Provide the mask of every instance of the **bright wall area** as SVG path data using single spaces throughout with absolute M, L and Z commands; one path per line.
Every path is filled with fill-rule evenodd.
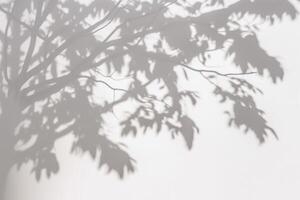
M 192 200 L 204 199 L 209 200 L 264 200 L 268 199 L 277 200 L 300 200 L 300 187 L 300 131 L 299 127 L 300 101 L 300 18 L 298 21 L 290 22 L 286 20 L 280 24 L 272 27 L 263 29 L 260 35 L 261 45 L 265 47 L 270 54 L 277 56 L 283 64 L 285 71 L 284 81 L 273 86 L 270 81 L 256 78 L 255 82 L 264 90 L 265 94 L 257 97 L 257 102 L 266 113 L 266 118 L 279 135 L 279 141 L 270 136 L 264 145 L 259 145 L 253 134 L 244 135 L 242 131 L 227 127 L 226 118 L 222 113 L 222 108 L 217 107 L 208 96 L 203 98 L 203 108 L 201 102 L 195 111 L 195 115 L 199 117 L 200 133 L 196 139 L 192 150 L 188 151 L 181 140 L 172 140 L 168 134 L 138 136 L 137 138 L 127 138 L 126 142 L 132 155 L 137 161 L 137 172 L 126 176 L 124 180 L 120 180 L 115 174 L 107 174 L 104 168 L 98 171 L 95 164 L 87 157 L 82 158 L 69 155 L 64 149 L 67 138 L 56 146 L 60 152 L 61 168 L 60 173 L 48 180 L 44 179 L 38 184 L 25 168 L 19 172 L 12 172 L 7 193 L 11 200 L 94 200 L 98 199 L 115 200 L 181 200 L 185 199 Z

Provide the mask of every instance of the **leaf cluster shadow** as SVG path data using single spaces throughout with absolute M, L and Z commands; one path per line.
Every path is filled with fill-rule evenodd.
M 127 153 L 125 145 L 114 141 L 105 132 L 105 117 L 120 105 L 129 104 L 129 114 L 119 119 L 122 136 L 167 130 L 173 137 L 182 136 L 189 150 L 192 148 L 194 137 L 200 131 L 195 120 L 185 112 L 184 104 L 197 105 L 199 98 L 197 92 L 183 89 L 179 87 L 181 81 L 189 82 L 192 73 L 206 81 L 213 88 L 212 93 L 224 103 L 232 105 L 232 109 L 225 112 L 229 118 L 228 126 L 235 126 L 255 134 L 259 142 L 263 143 L 269 133 L 277 135 L 264 118 L 264 113 L 255 103 L 254 94 L 262 92 L 244 78 L 250 74 L 270 77 L 273 82 L 283 79 L 284 71 L 280 63 L 275 57 L 269 55 L 260 45 L 256 35 L 261 23 L 267 23 L 272 25 L 287 16 L 294 20 L 298 13 L 294 5 L 288 1 L 276 0 L 241 0 L 230 3 L 224 0 L 210 0 L 191 2 L 180 0 L 126 1 L 103 0 L 90 2 L 51 0 L 17 0 L 1 3 L 0 10 L 3 27 L 0 31 L 1 48 L 0 117 L 0 153 L 1 163 L 0 172 L 2 181 L 12 166 L 30 162 L 36 178 L 40 180 L 43 174 L 49 177 L 59 171 L 59 165 L 54 148 L 56 141 L 70 134 L 74 139 L 70 152 L 78 154 L 88 153 L 91 157 L 99 162 L 99 167 L 106 165 L 110 171 L 115 171 L 122 179 L 126 173 L 135 171 L 134 159 Z M 225 59 L 231 59 L 233 66 L 228 66 L 229 73 L 223 73 L 209 66 L 209 61 L 214 59 L 214 52 L 224 52 Z M 100 101 L 95 100 L 95 94 L 102 97 Z M 107 98 L 108 91 L 112 91 L 113 95 Z

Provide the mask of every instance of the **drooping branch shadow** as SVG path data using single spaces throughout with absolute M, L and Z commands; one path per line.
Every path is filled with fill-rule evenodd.
M 209 0 L 196 2 L 155 0 L 151 3 L 146 1 L 116 1 L 108 0 L 84 2 L 76 1 L 44 0 L 18 0 L 1 3 L 0 11 L 2 15 L 1 22 L 4 26 L 0 31 L 1 47 L 1 57 L 0 124 L 1 130 L 0 147 L 1 169 L 1 181 L 12 166 L 30 162 L 33 166 L 32 171 L 38 180 L 44 175 L 49 177 L 59 171 L 59 165 L 54 148 L 55 142 L 67 135 L 72 135 L 74 139 L 70 153 L 86 153 L 99 162 L 99 167 L 106 165 L 110 171 L 115 171 L 122 178 L 126 172 L 135 172 L 134 160 L 126 151 L 126 145 L 111 140 L 105 130 L 105 116 L 121 105 L 131 104 L 128 115 L 122 115 L 120 122 L 121 136 L 136 135 L 142 132 L 160 132 L 164 127 L 175 137 L 179 135 L 183 138 L 188 148 L 192 148 L 195 135 L 200 131 L 195 120 L 186 113 L 184 105 L 188 103 L 194 106 L 200 101 L 196 91 L 183 90 L 178 83 L 184 80 L 188 85 L 190 73 L 195 73 L 211 85 L 213 94 L 223 102 L 232 104 L 232 110 L 225 111 L 229 118 L 229 125 L 238 127 L 255 134 L 261 144 L 269 133 L 277 136 L 254 101 L 254 94 L 262 92 L 243 77 L 250 75 L 269 76 L 273 82 L 283 79 L 284 73 L 281 64 L 261 47 L 256 36 L 260 24 L 265 23 L 272 25 L 286 16 L 295 19 L 298 12 L 290 1 L 272 0 L 242 0 L 231 3 L 221 0 Z M 232 60 L 233 65 L 228 67 L 228 73 L 222 73 L 211 69 L 208 62 L 214 58 L 215 52 L 225 51 L 224 56 Z M 100 93 L 104 99 L 95 100 L 94 96 Z M 105 98 L 106 91 L 112 91 L 113 95 Z M 217 84 L 217 80 L 221 80 L 224 84 Z

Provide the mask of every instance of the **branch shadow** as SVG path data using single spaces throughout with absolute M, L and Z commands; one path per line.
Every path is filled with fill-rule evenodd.
M 261 24 L 266 23 L 272 25 L 286 17 L 295 19 L 298 13 L 294 5 L 288 1 L 275 0 L 271 2 L 267 0 L 241 0 L 231 4 L 223 0 L 200 1 L 196 2 L 155 0 L 151 3 L 146 1 L 117 1 L 107 0 L 90 2 L 50 0 L 23 0 L 1 3 L 0 12 L 5 18 L 0 22 L 4 25 L 0 32 L 1 45 L 0 134 L 0 156 L 1 160 L 0 179 L 4 180 L 9 169 L 15 165 L 20 167 L 26 163 L 32 163 L 32 171 L 38 181 L 43 176 L 48 177 L 59 172 L 59 165 L 54 148 L 55 142 L 66 135 L 72 135 L 74 139 L 70 153 L 79 154 L 88 154 L 99 163 L 99 168 L 106 165 L 110 171 L 115 171 L 122 179 L 125 174 L 135 172 L 135 161 L 128 153 L 124 144 L 111 140 L 104 130 L 106 121 L 104 116 L 112 112 L 121 104 L 131 104 L 128 115 L 120 119 L 121 135 L 126 136 L 152 132 L 160 133 L 165 127 L 173 137 L 181 136 L 188 149 L 192 148 L 195 136 L 199 131 L 196 121 L 185 112 L 185 103 L 194 106 L 200 101 L 196 91 L 184 90 L 178 86 L 180 81 L 189 82 L 190 73 L 197 73 L 200 78 L 206 80 L 213 88 L 212 92 L 217 98 L 221 97 L 221 103 L 232 105 L 232 109 L 224 112 L 228 115 L 228 125 L 238 127 L 254 134 L 260 143 L 264 142 L 269 134 L 279 137 L 264 117 L 264 113 L 255 103 L 254 96 L 262 92 L 242 76 L 252 74 L 267 77 L 275 84 L 284 77 L 284 71 L 279 61 L 264 50 L 260 45 L 256 35 Z M 235 72 L 223 73 L 210 69 L 209 60 L 214 59 L 214 52 L 224 51 L 225 59 L 231 60 L 233 65 L 227 68 Z M 99 85 L 103 86 L 100 93 L 106 94 L 104 87 L 113 92 L 113 101 L 103 97 L 100 103 L 93 97 L 99 93 Z M 222 80 L 225 85 L 219 85 L 216 80 Z M 197 66 L 190 66 L 197 60 Z M 4 183 L 1 183 L 0 188 L 4 188 Z

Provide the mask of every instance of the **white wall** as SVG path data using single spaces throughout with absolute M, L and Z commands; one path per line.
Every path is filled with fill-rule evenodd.
M 298 21 L 290 22 L 286 20 L 282 23 L 273 27 L 263 29 L 260 36 L 262 46 L 266 48 L 270 54 L 278 56 L 284 67 L 285 71 L 284 81 L 276 85 L 271 84 L 269 80 L 256 78 L 255 82 L 264 90 L 265 95 L 257 97 L 257 102 L 266 113 L 266 117 L 279 135 L 279 141 L 270 136 L 265 144 L 260 146 L 252 134 L 244 135 L 242 131 L 227 127 L 226 118 L 222 113 L 222 108 L 217 106 L 210 97 L 205 97 L 195 111 L 201 131 L 200 135 L 196 138 L 194 148 L 189 152 L 180 139 L 172 140 L 168 134 L 154 135 L 148 135 L 125 139 L 130 152 L 137 161 L 137 171 L 121 180 L 114 174 L 107 174 L 105 169 L 97 170 L 96 165 L 87 157 L 82 158 L 69 155 L 64 149 L 64 145 L 68 138 L 56 147 L 60 150 L 61 169 L 59 174 L 48 180 L 44 179 L 38 184 L 25 168 L 19 172 L 12 172 L 7 193 L 11 200 L 85 200 L 108 199 L 117 200 L 121 199 L 132 200 L 197 200 L 201 199 L 210 200 L 264 200 L 268 199 L 277 200 L 300 200 L 300 159 L 299 155 L 300 147 L 299 115 L 300 111 L 300 37 L 300 18 Z

